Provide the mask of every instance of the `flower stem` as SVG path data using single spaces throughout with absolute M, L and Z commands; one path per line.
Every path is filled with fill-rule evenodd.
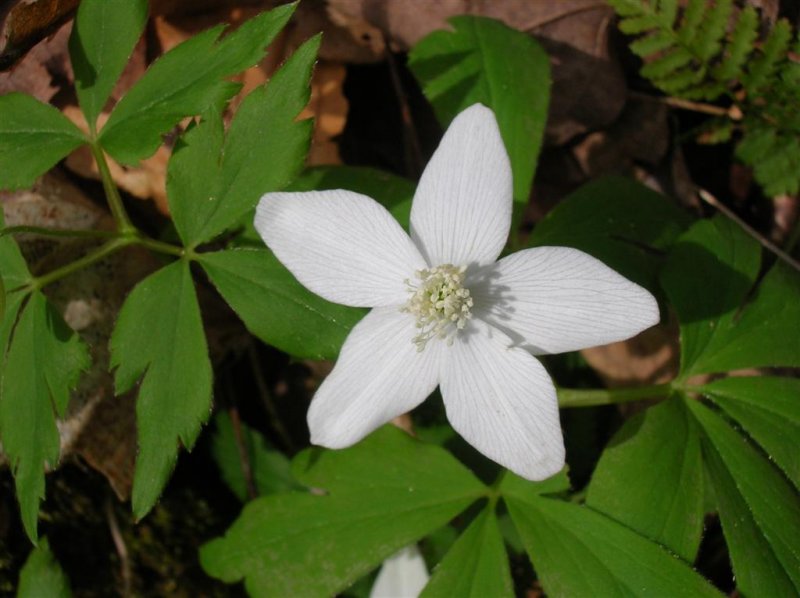
M 576 389 L 560 388 L 557 391 L 560 408 L 584 407 L 622 403 L 655 398 L 665 398 L 674 389 L 671 383 L 664 384 L 638 387 L 607 389 Z
M 185 248 L 160 241 L 148 237 L 138 236 L 134 236 L 134 243 L 140 245 L 158 253 L 166 254 L 181 258 L 186 257 L 193 260 L 195 257 L 195 253 Z
M 39 290 L 48 285 L 103 259 L 122 248 L 136 242 L 136 238 L 132 236 L 123 236 L 111 240 L 99 247 L 95 250 L 76 260 L 43 275 L 33 278 L 27 286 L 29 291 L 34 291 Z
M 25 287 L 29 291 L 39 290 L 46 286 L 97 262 L 125 247 L 133 245 L 139 245 L 159 253 L 171 255 L 176 257 L 194 259 L 194 253 L 188 253 L 184 248 L 141 236 L 138 232 L 125 234 L 119 234 L 93 251 L 78 259 L 43 275 L 33 278 Z
M 130 233 L 136 230 L 132 224 L 124 207 L 120 194 L 114 182 L 104 153 L 99 143 L 95 140 L 90 144 L 91 150 L 97 164 L 109 207 L 120 233 Z

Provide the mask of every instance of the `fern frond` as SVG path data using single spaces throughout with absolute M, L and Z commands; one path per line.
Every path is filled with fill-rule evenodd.
M 720 82 L 727 83 L 734 79 L 740 78 L 742 74 L 742 67 L 751 51 L 757 38 L 759 21 L 757 12 L 752 6 L 748 6 L 743 9 L 733 30 L 727 49 L 727 54 L 714 70 L 714 78 Z
M 749 71 L 742 81 L 745 90 L 749 93 L 757 93 L 763 86 L 775 69 L 777 62 L 785 56 L 791 39 L 791 29 L 787 20 L 779 20 L 764 42 L 761 54 L 753 61 Z
M 650 14 L 642 14 L 634 17 L 630 17 L 620 22 L 619 28 L 624 34 L 633 35 L 652 30 L 663 26 L 662 20 L 657 15 L 649 13 Z
M 687 46 L 691 46 L 695 39 L 698 32 L 707 8 L 706 3 L 702 0 L 690 0 L 684 12 L 681 25 L 677 32 L 677 36 L 681 43 Z
M 662 16 L 665 22 L 673 23 L 677 15 L 678 5 L 677 0 L 659 0 L 657 7 L 657 10 Z
M 747 163 L 754 163 L 760 157 L 768 154 L 775 144 L 776 140 L 776 133 L 773 129 L 758 128 L 754 128 L 744 135 L 743 139 L 736 148 L 736 155 L 742 160 Z
M 685 68 L 664 79 L 657 82 L 658 87 L 668 94 L 684 97 L 687 99 L 696 99 L 687 96 L 687 92 L 690 96 L 691 92 L 699 89 L 697 85 L 705 76 L 705 69 L 699 69 Z
M 726 32 L 728 21 L 731 15 L 733 8 L 733 0 L 717 0 L 715 4 L 706 12 L 706 17 L 703 22 L 696 40 L 696 53 L 699 59 L 705 63 L 709 61 L 719 53 L 722 43 L 722 39 Z M 698 4 L 702 0 L 697 0 Z
M 690 63 L 693 57 L 689 52 L 682 48 L 678 47 L 672 49 L 669 53 L 665 53 L 642 67 L 641 72 L 642 76 L 652 80 L 664 79 L 676 72 L 680 68 Z
M 769 154 L 752 163 L 753 168 L 756 179 L 763 182 L 764 189 L 767 194 L 773 196 L 783 194 L 797 194 L 800 189 L 800 141 L 796 138 L 783 137 L 776 140 Z
M 674 35 L 668 31 L 659 30 L 651 34 L 640 38 L 630 44 L 630 49 L 636 54 L 640 56 L 646 56 L 653 55 L 674 45 Z
M 756 179 L 768 194 L 797 193 L 800 187 L 800 35 L 792 39 L 792 28 L 786 20 L 779 20 L 767 35 L 759 39 L 760 23 L 758 11 L 749 4 L 738 10 L 733 0 L 688 0 L 681 10 L 675 0 L 610 0 L 621 19 L 619 26 L 622 31 L 638 37 L 630 45 L 631 50 L 645 61 L 640 73 L 665 93 L 687 100 L 715 101 L 723 98 L 737 108 L 735 120 L 726 126 L 716 123 L 703 135 L 703 142 L 726 142 L 735 130 L 742 135 L 735 152 L 737 157 L 752 167 Z

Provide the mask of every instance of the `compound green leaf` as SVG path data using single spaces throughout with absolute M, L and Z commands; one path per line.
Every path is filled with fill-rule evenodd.
M 404 229 L 408 229 L 412 199 L 416 188 L 413 182 L 405 178 L 373 168 L 341 165 L 343 166 L 320 166 L 307 169 L 286 188 L 287 191 L 301 191 L 347 189 L 373 198 L 387 208 Z
M 568 246 L 587 252 L 631 280 L 653 291 L 658 289 L 657 273 L 663 262 L 665 253 L 690 223 L 687 215 L 661 195 L 632 180 L 620 177 L 608 177 L 583 186 L 555 208 L 536 226 L 529 240 L 529 246 Z
M 201 548 L 200 558 L 203 568 L 214 577 L 230 583 L 244 578 L 247 590 L 253 596 L 320 596 L 337 594 L 402 547 L 439 528 L 485 493 L 486 489 L 467 469 L 441 448 L 421 443 L 396 428 L 386 426 L 351 448 L 338 451 L 311 449 L 304 451 L 294 461 L 293 473 L 303 483 L 316 489 L 314 493 L 288 493 L 263 497 L 249 503 L 224 537 L 212 541 Z
M 465 532 L 461 534 L 442 560 L 434 570 L 431 579 L 421 594 L 422 598 L 448 598 L 452 596 L 479 598 L 491 596 L 498 598 L 515 596 L 509 568 L 508 558 L 493 507 L 487 507 L 475 518 Z
M 670 549 L 690 563 L 694 561 L 703 531 L 704 509 L 704 485 L 699 432 L 693 418 L 686 411 L 681 399 L 670 399 L 650 408 L 628 420 L 610 442 L 601 456 L 588 490 L 587 505 L 606 514 L 652 540 Z
M 730 324 L 755 280 L 760 264 L 759 245 L 731 221 L 719 216 L 712 219 L 697 221 L 675 244 L 661 273 L 661 282 L 666 293 L 677 312 L 681 328 L 681 372 L 687 375 L 708 371 L 704 363 L 715 338 Z
M 2 388 L 3 366 L 7 347 L 23 301 L 28 294 L 18 289 L 30 281 L 30 275 L 26 263 L 20 252 L 19 248 L 11 236 L 0 236 L 0 262 L 3 266 L 0 275 L 0 302 L 3 307 L 0 311 L 0 388 Z M 5 227 L 3 211 L 0 207 L 0 229 Z
M 242 445 L 247 454 L 255 488 L 260 496 L 300 488 L 291 473 L 291 465 L 289 459 L 283 454 L 269 447 L 265 437 L 242 422 L 240 425 Z M 226 484 L 242 502 L 248 501 L 247 484 L 242 467 L 242 459 L 231 419 L 226 412 L 220 412 L 215 418 L 215 431 L 212 442 L 212 453 Z
M 83 0 L 79 5 L 69 42 L 69 50 L 75 78 L 75 87 L 81 108 L 89 124 L 90 130 L 94 131 L 97 119 L 123 70 L 143 30 L 147 19 L 148 5 L 147 0 Z
M 10 333 L 16 318 L 16 313 L 24 295 L 18 288 L 30 281 L 30 275 L 26 263 L 16 243 L 10 235 L 0 236 L 0 263 L 2 267 L 0 274 L 0 303 L 4 306 L 0 310 L 0 364 L 4 354 Z M 0 231 L 5 227 L 3 211 L 0 207 Z M 2 377 L 2 370 L 0 366 L 0 380 Z
M 514 201 L 520 204 L 527 204 L 545 128 L 550 92 L 550 73 L 548 56 L 531 36 L 510 28 L 497 20 L 470 16 L 458 16 L 448 19 L 454 30 L 437 30 L 421 40 L 412 50 L 409 57 L 409 66 L 421 84 L 425 95 L 432 104 L 442 125 L 446 125 L 459 113 L 472 104 L 482 103 L 494 111 L 511 163 L 514 182 Z
M 51 168 L 73 150 L 85 142 L 84 134 L 68 119 L 55 108 L 22 93 L 12 93 L 0 97 L 0 189 L 10 190 L 32 186 L 36 179 Z
M 681 560 L 659 545 L 636 533 L 626 526 L 588 507 L 543 496 L 532 485 L 520 480 L 512 479 L 500 488 L 510 513 L 545 591 L 550 596 L 721 596 L 706 581 Z
M 48 540 L 44 538 L 28 557 L 20 573 L 20 578 L 16 596 L 20 598 L 68 598 L 71 594 L 67 577 L 54 557 L 49 547 Z
M 118 103 L 100 134 L 100 141 L 105 150 L 121 163 L 133 163 L 151 155 L 161 145 L 161 137 L 184 117 L 201 114 L 213 106 L 219 106 L 233 95 L 239 87 L 223 79 L 255 64 L 263 57 L 266 47 L 282 29 L 294 11 L 296 4 L 286 4 L 248 20 L 234 32 L 218 40 L 224 27 L 219 26 L 191 38 L 160 57 Z
M 764 277 L 741 311 L 730 318 L 722 318 L 719 323 L 720 331 L 709 344 L 703 357 L 702 368 L 703 372 L 731 370 L 757 367 L 800 366 L 800 335 L 794 334 L 800 327 L 800 274 L 779 260 Z
M 777 262 L 751 294 L 760 266 L 760 247 L 733 222 L 721 217 L 697 222 L 678 240 L 666 263 L 661 276 L 662 285 L 678 314 L 681 326 L 682 357 L 681 370 L 683 378 L 695 374 L 765 366 L 800 366 L 800 336 L 786 332 L 800 327 L 800 303 L 796 299 L 800 290 L 800 275 L 781 262 Z
M 128 391 L 140 380 L 136 410 L 139 445 L 132 496 L 133 510 L 137 517 L 143 517 L 155 503 L 176 462 L 179 441 L 190 450 L 210 412 L 212 373 L 202 321 L 188 263 L 180 260 L 160 270 L 139 283 L 130 294 L 123 305 L 110 342 L 112 367 L 116 367 L 115 382 L 117 394 Z
M 184 242 L 191 246 L 211 239 L 226 229 L 240 222 L 243 216 L 254 209 L 260 197 L 267 192 L 282 189 L 302 168 L 310 142 L 313 125 L 311 120 L 297 121 L 297 117 L 309 100 L 309 81 L 320 43 L 320 36 L 316 36 L 303 44 L 272 77 L 267 85 L 258 88 L 248 95 L 240 106 L 223 143 L 221 136 L 221 122 L 219 113 L 213 113 L 187 135 L 183 147 L 176 152 L 170 163 L 168 185 L 170 205 L 175 225 Z
M 767 459 L 718 415 L 696 400 L 686 400 L 689 407 L 704 431 L 703 452 L 706 465 L 714 490 L 721 520 L 739 590 L 744 595 L 778 596 L 797 595 L 800 591 L 800 550 L 796 541 L 800 534 L 800 500 L 795 489 Z
M 87 349 L 78 336 L 65 323 L 40 291 L 32 293 L 24 305 L 11 334 L 9 347 L 4 360 L 2 382 L 0 389 L 0 439 L 13 471 L 24 526 L 30 538 L 36 542 L 39 502 L 45 495 L 45 466 L 54 467 L 58 460 L 60 451 L 60 439 L 55 416 L 64 417 L 70 396 L 70 390 L 77 384 L 81 371 L 87 368 L 90 362 Z
M 223 297 L 242 319 L 250 331 L 264 341 L 294 356 L 318 359 L 332 359 L 336 357 L 348 333 L 365 314 L 365 310 L 330 303 L 304 288 L 269 250 L 236 249 L 200 255 L 199 261 Z
M 800 452 L 797 445 L 800 434 L 800 379 L 761 376 L 759 377 L 730 377 L 707 384 L 702 389 L 703 393 L 718 405 L 756 440 L 796 486 L 800 489 Z

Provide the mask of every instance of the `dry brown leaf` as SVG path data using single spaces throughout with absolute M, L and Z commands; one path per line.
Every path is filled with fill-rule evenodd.
M 587 178 L 596 178 L 603 175 L 629 169 L 637 162 L 656 164 L 665 156 L 669 146 L 670 131 L 667 120 L 669 112 L 667 106 L 658 102 L 631 100 L 626 106 L 619 118 L 605 130 L 591 133 L 585 137 L 574 147 L 573 152 Z
M 72 72 L 67 51 L 67 42 L 71 29 L 70 23 L 64 25 L 54 34 L 36 45 L 13 67 L 8 71 L 0 72 L 0 95 L 14 91 L 28 94 L 43 102 L 48 102 L 62 89 L 61 85 L 72 80 Z
M 314 117 L 314 130 L 311 147 L 307 160 L 308 166 L 338 164 L 342 162 L 336 138 L 343 132 L 346 123 L 349 104 L 343 93 L 343 88 L 346 72 L 344 65 L 338 63 L 320 62 L 316 65 L 311 84 L 311 98 L 308 106 L 301 113 L 300 118 Z
M 18 61 L 35 45 L 58 29 L 69 17 L 78 4 L 78 0 L 9 0 L 0 7 L 0 71 L 6 70 L 12 66 Z
M 677 323 L 673 317 L 670 322 L 649 329 L 629 340 L 583 350 L 582 355 L 609 387 L 622 387 L 665 383 L 677 376 L 679 364 L 679 349 Z

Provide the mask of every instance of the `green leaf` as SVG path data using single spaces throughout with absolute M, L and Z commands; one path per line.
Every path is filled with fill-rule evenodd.
M 301 482 L 318 490 L 313 493 L 289 493 L 263 497 L 249 503 L 224 537 L 204 545 L 200 552 L 201 564 L 208 574 L 229 583 L 245 578 L 246 590 L 253 596 L 303 596 L 332 595 L 342 590 L 401 548 L 443 525 L 485 493 L 486 489 L 468 470 L 443 449 L 421 443 L 394 427 L 385 426 L 354 447 L 337 451 L 308 449 L 294 460 L 294 473 Z
M 75 78 L 75 87 L 81 108 L 87 120 L 91 131 L 95 131 L 96 121 L 125 66 L 143 30 L 147 19 L 148 5 L 146 0 L 83 0 L 79 5 L 69 42 L 69 50 Z
M 544 133 L 550 93 L 550 73 L 548 56 L 531 36 L 510 28 L 497 20 L 470 16 L 458 16 L 449 19 L 453 31 L 435 31 L 416 44 L 409 56 L 409 67 L 421 84 L 425 95 L 432 104 L 442 125 L 446 125 L 459 113 L 472 104 L 482 103 L 494 111 L 511 163 L 514 182 L 514 202 L 527 205 Z
M 366 195 L 382 204 L 398 221 L 404 229 L 408 230 L 411 206 L 416 184 L 407 179 L 390 173 L 367 167 L 347 166 L 319 166 L 307 169 L 288 186 L 285 190 L 296 192 L 303 191 L 345 189 Z
M 245 424 L 241 424 L 241 442 L 247 454 L 255 486 L 259 496 L 301 488 L 291 475 L 291 465 L 289 459 L 278 451 L 270 448 L 264 436 Z M 215 418 L 215 432 L 212 443 L 212 453 L 225 482 L 237 497 L 243 502 L 248 501 L 247 486 L 242 467 L 242 460 L 233 425 L 227 413 L 221 412 Z
M 665 265 L 661 278 L 663 286 L 678 314 L 681 325 L 682 360 L 681 367 L 682 376 L 754 367 L 775 366 L 800 366 L 800 336 L 785 333 L 800 327 L 800 302 L 795 300 L 800 292 L 800 276 L 781 262 L 776 263 L 750 297 L 750 291 L 760 268 L 760 247 L 733 222 L 721 217 L 697 222 L 676 244 Z
M 176 462 L 179 440 L 190 450 L 210 412 L 212 373 L 203 326 L 188 263 L 180 260 L 162 269 L 140 282 L 129 295 L 120 311 L 110 343 L 112 368 L 116 367 L 115 382 L 117 394 L 128 391 L 141 379 L 136 406 L 139 446 L 132 494 L 133 510 L 138 519 L 143 517 L 155 503 Z
M 365 310 L 331 303 L 305 289 L 269 250 L 235 249 L 199 255 L 199 261 L 223 297 L 242 319 L 250 331 L 265 342 L 295 356 L 319 359 L 335 359 L 350 329 L 366 314 Z
M 118 103 L 100 134 L 100 140 L 104 149 L 118 161 L 129 164 L 152 155 L 161 143 L 161 135 L 166 133 L 184 117 L 201 114 L 213 106 L 219 106 L 236 92 L 239 87 L 223 80 L 227 77 L 256 64 L 264 55 L 265 49 L 284 26 L 294 11 L 296 4 L 286 4 L 248 20 L 238 30 L 217 41 L 224 28 L 219 26 L 198 35 L 180 44 L 158 59 Z
M 191 246 L 210 240 L 226 229 L 238 223 L 245 214 L 253 210 L 263 193 L 282 189 L 301 170 L 310 143 L 313 125 L 311 120 L 297 121 L 297 117 L 310 99 L 309 81 L 321 39 L 319 35 L 305 42 L 272 77 L 267 85 L 258 88 L 249 94 L 241 104 L 223 142 L 221 115 L 215 111 L 186 135 L 183 146 L 175 152 L 169 166 L 168 191 L 170 207 L 176 227 L 184 243 Z
M 31 277 L 24 259 L 16 243 L 11 236 L 0 236 L 0 264 L 2 264 L 2 276 L 0 276 L 0 293 L 2 297 L 1 302 L 4 308 L 0 310 L 0 387 L 1 389 L 4 369 L 3 365 L 9 340 L 14 327 L 17 321 L 19 310 L 27 294 L 24 290 L 16 290 L 29 282 Z M 5 227 L 3 210 L 0 206 L 0 229 Z
M 0 189 L 14 189 L 32 186 L 36 179 L 51 168 L 73 150 L 85 142 L 84 134 L 68 119 L 55 108 L 47 104 L 42 103 L 27 95 L 19 93 L 12 93 L 0 97 Z
M 687 565 L 659 545 L 639 535 L 627 527 L 588 507 L 541 496 L 534 485 L 521 480 L 507 477 L 500 489 L 545 591 L 550 596 L 720 596 L 713 588 Z
M 658 288 L 657 273 L 663 260 L 663 254 L 689 224 L 689 219 L 682 211 L 659 194 L 634 181 L 619 177 L 609 177 L 583 186 L 555 208 L 536 226 L 529 240 L 529 246 L 567 246 L 582 250 L 599 259 L 619 273 L 652 291 Z
M 702 392 L 742 426 L 754 440 L 758 442 L 795 485 L 800 489 L 800 453 L 797 449 L 797 441 L 800 436 L 800 380 L 792 378 L 762 377 L 731 377 L 712 382 L 702 387 Z
M 601 457 L 589 486 L 586 504 L 673 551 L 689 563 L 694 561 L 703 531 L 704 509 L 703 472 L 700 448 L 700 437 L 694 421 L 686 411 L 681 400 L 671 399 L 652 407 L 628 420 L 610 442 Z
M 9 235 L 2 235 L 0 239 L 0 262 L 2 269 L 3 296 L 5 301 L 5 308 L 0 311 L 0 322 L 4 322 L 12 304 L 12 297 L 22 294 L 16 289 L 29 282 L 31 277 L 24 259 L 13 237 Z M 0 333 L 0 356 L 4 353 L 6 341 Z M 5 227 L 4 216 L 2 208 L 0 206 L 0 231 Z
M 739 590 L 744 595 L 782 596 L 797 595 L 800 590 L 800 552 L 796 541 L 800 536 L 800 501 L 796 492 L 774 466 L 718 415 L 696 400 L 686 400 L 688 405 L 705 432 L 703 451 L 707 469 L 713 484 L 722 524 Z
M 729 220 L 719 216 L 713 219 L 697 221 L 675 244 L 661 273 L 662 285 L 677 313 L 681 324 L 681 372 L 686 376 L 708 370 L 703 362 L 707 355 L 709 346 L 713 346 L 715 336 L 721 335 L 726 326 L 730 324 L 756 278 L 760 262 L 759 245 Z
M 513 583 L 510 575 L 508 559 L 493 507 L 485 507 L 455 543 L 434 571 L 432 577 L 420 596 L 426 598 L 448 598 L 452 596 L 481 598 L 486 597 L 514 597 Z
M 87 368 L 90 362 L 88 352 L 78 336 L 64 322 L 59 314 L 47 301 L 41 291 L 32 293 L 23 307 L 13 331 L 3 367 L 2 387 L 0 387 L 0 436 L 5 454 L 9 459 L 15 478 L 18 499 L 26 532 L 34 542 L 37 538 L 38 503 L 45 495 L 44 466 L 54 467 L 59 458 L 60 440 L 55 418 L 64 416 L 70 397 L 70 390 L 77 384 L 81 371 Z
M 68 598 L 71 594 L 68 580 L 66 576 L 50 550 L 48 542 L 45 537 L 28 557 L 20 573 L 20 578 L 16 596 L 20 598 Z

